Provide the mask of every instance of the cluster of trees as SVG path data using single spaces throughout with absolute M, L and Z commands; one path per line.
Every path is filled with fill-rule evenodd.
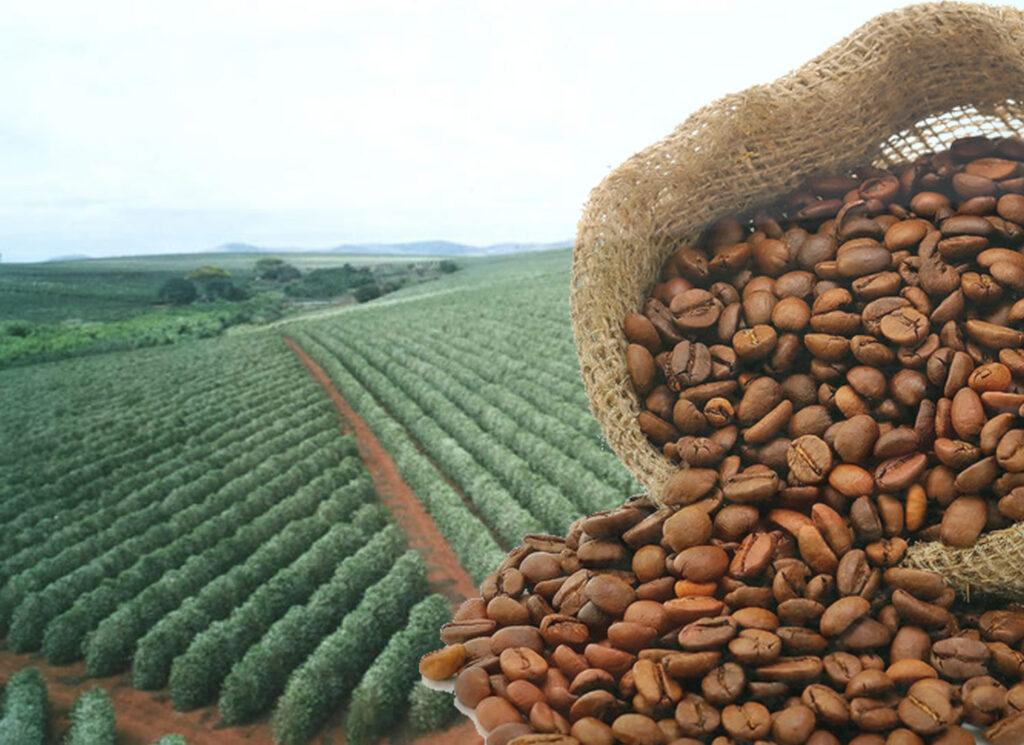
M 250 294 L 244 289 L 234 284 L 228 271 L 220 267 L 209 265 L 200 267 L 183 277 L 171 278 L 162 285 L 158 293 L 158 302 L 174 305 L 188 305 L 198 300 L 214 301 L 220 299 L 236 302 L 248 299 Z
M 405 274 L 392 272 L 392 279 L 380 278 L 370 266 L 357 266 L 347 263 L 339 267 L 314 269 L 304 274 L 295 266 L 275 257 L 262 257 L 255 262 L 253 276 L 259 282 L 272 285 L 280 285 L 287 296 L 298 299 L 326 299 L 351 295 L 358 302 L 365 302 L 399 289 L 409 276 L 415 275 L 417 282 L 435 273 L 448 274 L 458 270 L 458 265 L 452 260 L 441 260 L 434 269 L 427 269 L 423 264 L 409 264 Z M 164 283 L 158 293 L 157 302 L 179 306 L 201 301 L 229 300 L 236 301 L 246 300 L 261 289 L 260 285 L 239 286 L 234 283 L 229 272 L 220 267 L 208 265 L 200 267 L 183 277 L 171 278 Z

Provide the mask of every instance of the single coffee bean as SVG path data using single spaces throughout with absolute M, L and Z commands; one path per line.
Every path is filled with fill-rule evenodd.
M 738 331 L 731 340 L 733 348 L 740 359 L 748 363 L 765 358 L 773 351 L 778 340 L 778 335 L 774 328 L 765 324 L 758 324 L 751 328 Z
M 722 710 L 721 719 L 721 724 L 727 735 L 738 740 L 750 741 L 762 739 L 767 736 L 771 729 L 772 722 L 770 713 L 766 707 L 758 702 L 748 701 L 740 706 L 732 705 L 727 706 Z
M 663 528 L 665 540 L 674 551 L 678 552 L 690 547 L 704 544 L 710 539 L 712 532 L 712 522 L 706 511 L 697 506 L 692 505 L 683 508 L 675 513 L 665 521 Z
M 898 712 L 900 721 L 911 730 L 923 736 L 932 736 L 941 732 L 955 721 L 956 715 L 954 705 L 954 689 L 946 682 L 933 679 L 924 679 L 916 682 L 910 687 L 905 698 L 899 703 Z
M 802 482 L 808 484 L 815 484 L 820 483 L 826 479 L 832 468 L 832 450 L 825 441 L 813 434 L 809 434 L 797 438 L 791 442 L 787 451 L 787 462 L 791 473 Z
M 963 636 L 955 636 L 935 642 L 932 647 L 930 664 L 945 678 L 955 680 L 965 680 L 971 677 L 988 674 L 989 649 L 983 642 Z
M 962 496 L 957 498 L 947 507 L 942 519 L 940 533 L 940 539 L 947 545 L 958 547 L 968 547 L 973 545 L 984 528 L 987 516 L 987 510 L 984 500 L 979 497 L 969 496 Z

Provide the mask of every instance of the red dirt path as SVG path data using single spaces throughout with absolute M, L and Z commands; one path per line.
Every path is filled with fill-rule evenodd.
M 410 547 L 416 550 L 423 556 L 428 572 L 428 580 L 432 591 L 443 595 L 455 603 L 477 594 L 474 584 L 432 519 L 401 476 L 391 456 L 381 445 L 367 425 L 346 402 L 325 372 L 294 340 L 285 336 L 285 342 L 299 358 L 316 381 L 321 385 L 336 407 L 344 430 L 355 434 L 361 459 L 372 477 L 381 500 L 391 513 L 406 537 Z

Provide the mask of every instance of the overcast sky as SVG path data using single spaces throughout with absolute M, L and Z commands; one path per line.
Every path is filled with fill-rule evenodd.
M 700 105 L 753 84 L 767 82 L 801 64 L 878 13 L 907 3 L 894 2 L 571 2 L 271 2 L 200 0 L 158 2 L 5 1 L 0 34 L 0 252 L 5 260 L 35 260 L 66 254 L 112 255 L 205 250 L 233 240 L 275 247 L 443 239 L 474 244 L 570 240 L 589 190 L 625 158 L 663 136 Z

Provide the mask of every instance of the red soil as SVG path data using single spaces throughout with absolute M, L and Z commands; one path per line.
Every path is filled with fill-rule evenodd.
M 455 603 L 477 594 L 474 584 L 431 518 L 410 488 L 403 480 L 393 460 L 366 424 L 347 403 L 322 368 L 306 354 L 296 342 L 286 337 L 285 342 L 295 353 L 334 403 L 345 431 L 355 433 L 361 458 L 372 477 L 382 502 L 391 512 L 396 522 L 405 535 L 410 546 L 422 555 L 428 570 L 428 579 L 432 591 L 444 595 Z
M 129 674 L 101 678 L 86 678 L 84 662 L 60 667 L 48 665 L 40 654 L 17 654 L 5 652 L 0 657 L 0 678 L 6 683 L 15 672 L 29 666 L 38 668 L 47 682 L 53 714 L 51 725 L 53 734 L 59 736 L 69 725 L 68 714 L 76 696 L 89 688 L 100 687 L 108 692 L 115 709 L 119 745 L 148 745 L 163 734 L 178 733 L 184 735 L 189 745 L 252 745 L 274 742 L 269 726 L 265 723 L 214 729 L 219 717 L 215 707 L 207 707 L 189 712 L 174 712 L 168 695 L 137 690 L 131 687 Z

